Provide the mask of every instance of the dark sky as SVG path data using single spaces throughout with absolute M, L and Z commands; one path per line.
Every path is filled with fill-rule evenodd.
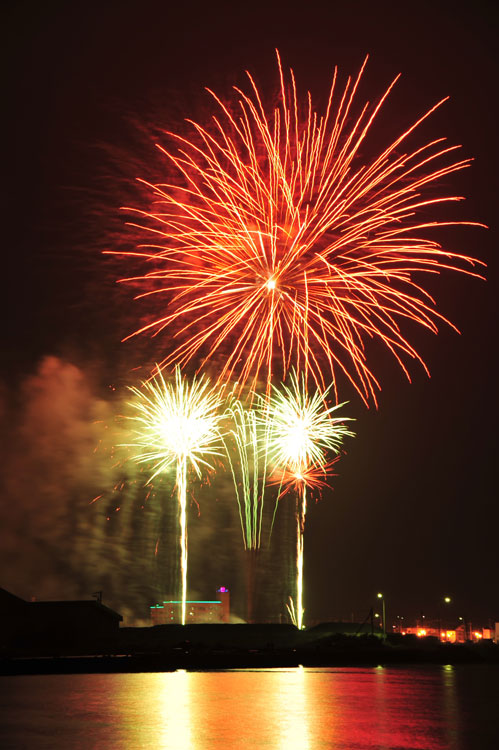
M 497 579 L 499 511 L 495 478 L 497 406 L 496 335 L 497 263 L 497 18 L 494 3 L 476 2 L 463 9 L 454 3 L 270 2 L 263 3 L 60 2 L 3 4 L 3 37 L 8 75 L 5 106 L 7 166 L 3 257 L 6 307 L 1 369 L 4 386 L 4 444 L 16 452 L 30 439 L 30 379 L 47 356 L 57 357 L 62 369 L 72 364 L 91 391 L 104 401 L 107 384 L 124 382 L 125 361 L 140 362 L 138 352 L 119 343 L 129 321 L 126 296 L 119 296 L 100 250 L 113 245 L 123 194 L 122 175 L 133 181 L 135 165 L 141 158 L 131 121 L 168 128 L 184 116 L 198 116 L 205 104 L 204 85 L 226 93 L 249 68 L 263 87 L 275 77 L 275 47 L 296 73 L 302 89 L 309 87 L 318 98 L 326 93 L 335 63 L 345 73 L 356 72 L 367 52 L 371 57 L 364 87 L 376 97 L 399 71 L 404 75 L 386 111 L 378 137 L 400 131 L 443 95 L 452 97 L 423 133 L 445 135 L 475 159 L 471 169 L 450 178 L 451 190 L 461 191 L 469 199 L 459 206 L 460 216 L 489 224 L 490 230 L 452 229 L 446 236 L 450 248 L 488 262 L 487 283 L 449 274 L 433 285 L 441 311 L 461 329 L 461 337 L 443 326 L 438 338 L 415 331 L 413 340 L 431 369 L 431 378 L 413 366 L 411 385 L 386 358 L 375 363 L 383 384 L 378 410 L 367 411 L 352 392 L 342 394 L 356 420 L 357 437 L 338 467 L 333 490 L 309 511 L 306 535 L 307 611 L 311 617 L 367 612 L 377 590 L 384 590 L 390 612 L 412 616 L 422 610 L 438 617 L 443 595 L 451 595 L 454 615 L 499 618 Z M 3 561 L 3 585 L 24 596 L 41 589 L 57 598 L 57 570 L 45 588 L 35 579 L 32 533 L 42 545 L 51 535 L 42 524 L 25 533 L 6 509 L 31 492 L 28 481 L 20 494 L 5 469 L 3 534 L 15 536 L 16 570 Z M 25 514 L 44 515 L 32 496 Z M 87 574 L 84 585 L 100 588 L 100 581 Z M 80 545 L 76 526 L 68 549 Z M 38 471 L 41 459 L 37 454 L 28 471 Z M 211 594 L 201 582 L 196 589 L 204 596 Z M 119 608 L 119 592 L 112 601 Z

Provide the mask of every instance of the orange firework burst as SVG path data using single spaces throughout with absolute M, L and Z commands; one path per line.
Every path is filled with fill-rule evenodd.
M 310 490 L 320 491 L 324 488 L 330 488 L 330 485 L 326 479 L 336 476 L 332 470 L 339 459 L 338 455 L 324 465 L 312 465 L 300 471 L 289 469 L 277 469 L 273 471 L 268 482 L 269 486 L 276 485 L 280 488 L 278 499 L 279 500 L 289 492 L 297 492 L 305 485 Z
M 368 339 L 380 339 L 407 374 L 406 359 L 422 360 L 399 326 L 409 319 L 436 333 L 438 321 L 450 322 L 436 311 L 433 300 L 414 278 L 415 273 L 439 273 L 441 269 L 453 269 L 477 276 L 468 268 L 479 261 L 447 251 L 425 235 L 425 230 L 450 224 L 474 224 L 428 220 L 423 214 L 429 206 L 462 199 L 458 195 L 431 196 L 426 189 L 440 179 L 469 165 L 470 160 L 453 160 L 457 146 L 448 146 L 442 137 L 412 149 L 405 145 L 415 129 L 445 100 L 435 105 L 370 161 L 361 159 L 360 148 L 398 76 L 375 104 L 356 105 L 356 94 L 363 71 L 340 88 L 335 71 L 326 109 L 321 115 L 315 110 L 310 96 L 300 101 L 292 69 L 286 77 L 278 57 L 280 88 L 277 105 L 266 108 L 251 75 L 249 94 L 235 87 L 237 103 L 230 107 L 210 91 L 219 110 L 206 127 L 191 121 L 192 137 L 169 134 L 177 145 L 168 150 L 158 146 L 168 160 L 170 179 L 160 184 L 144 183 L 152 198 L 148 210 L 131 209 L 139 220 L 133 225 L 152 239 L 134 252 L 116 252 L 149 263 L 148 272 L 122 280 L 142 285 L 141 296 L 156 295 L 158 315 L 132 334 L 171 332 L 161 368 L 196 360 L 201 369 L 219 350 L 225 357 L 218 384 L 234 379 L 253 390 L 263 380 L 269 393 L 273 376 L 283 380 L 291 366 L 311 376 L 320 388 L 332 379 L 336 391 L 338 373 L 343 371 L 365 402 L 375 401 L 379 384 L 366 359 L 365 344 Z

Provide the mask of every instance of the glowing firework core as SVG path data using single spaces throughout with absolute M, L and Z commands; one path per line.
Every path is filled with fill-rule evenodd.
M 179 457 L 193 456 L 198 446 L 203 443 L 206 438 L 210 433 L 210 423 L 206 418 L 202 418 L 198 415 L 188 414 L 172 414 L 164 417 L 162 422 L 158 426 L 158 433 L 167 453 Z
M 282 455 L 287 457 L 287 463 L 293 466 L 302 466 L 309 464 L 308 457 L 315 447 L 315 442 L 310 432 L 311 425 L 309 419 L 300 415 L 294 414 L 286 432 L 282 437 Z

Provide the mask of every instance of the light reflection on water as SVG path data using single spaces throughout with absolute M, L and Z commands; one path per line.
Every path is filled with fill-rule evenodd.
M 497 714 L 489 709 L 499 702 L 499 670 L 493 667 L 462 667 L 251 670 L 215 672 L 176 672 L 172 673 L 45 676 L 0 678 L 0 747 L 4 750 L 30 749 L 85 750 L 96 748 L 107 750 L 211 750 L 239 748 L 290 750 L 481 750 L 496 747 L 493 738 L 499 736 Z M 483 728 L 486 717 L 489 729 Z

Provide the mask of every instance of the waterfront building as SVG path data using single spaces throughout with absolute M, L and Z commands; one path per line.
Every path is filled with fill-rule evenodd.
M 52 647 L 52 652 L 72 646 L 93 642 L 97 639 L 111 638 L 118 633 L 122 615 L 102 604 L 101 597 L 91 600 L 27 601 L 0 588 L 0 646 L 21 649 Z
M 215 623 L 230 623 L 230 593 L 228 587 L 222 586 L 217 589 L 216 596 L 218 598 L 211 600 L 186 600 L 186 624 Z M 153 605 L 150 609 L 152 625 L 177 624 L 181 622 L 182 601 L 175 599 L 168 599 L 159 604 Z

